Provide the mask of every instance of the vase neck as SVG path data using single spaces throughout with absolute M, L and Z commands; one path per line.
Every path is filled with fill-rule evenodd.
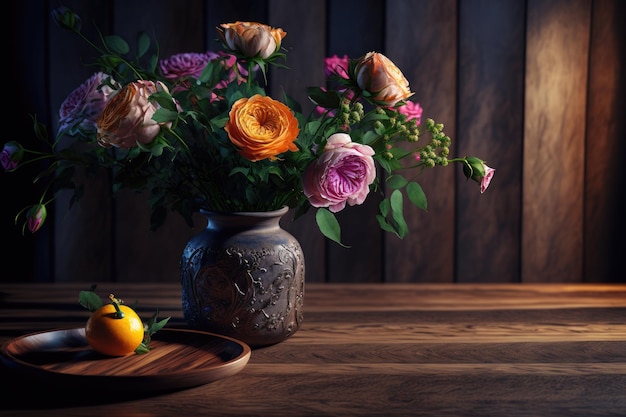
M 252 228 L 259 229 L 266 229 L 279 228 L 281 218 L 288 212 L 288 206 L 278 210 L 263 212 L 234 212 L 230 213 L 199 210 L 207 219 L 207 224 L 206 228 L 212 230 L 218 229 L 222 230 L 227 229 L 248 229 Z

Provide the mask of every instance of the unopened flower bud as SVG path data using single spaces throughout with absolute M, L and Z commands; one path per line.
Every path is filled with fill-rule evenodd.
M 482 194 L 487 189 L 493 176 L 496 170 L 490 167 L 489 167 L 480 159 L 476 157 L 467 157 L 464 162 L 463 169 L 464 173 L 467 178 L 475 181 L 480 184 L 481 192 Z
M 0 164 L 5 171 L 15 170 L 22 159 L 24 154 L 24 150 L 22 146 L 18 143 L 14 141 L 8 141 L 4 146 L 0 154 Z
M 36 204 L 31 207 L 28 211 L 26 215 L 28 228 L 31 233 L 34 233 L 40 229 L 45 221 L 47 216 L 47 210 L 45 204 Z
M 224 43 L 230 50 L 238 52 L 247 58 L 251 58 L 258 57 L 262 59 L 268 59 L 281 48 L 282 40 L 287 34 L 280 28 L 276 28 L 263 24 L 255 22 L 249 22 L 238 21 L 231 23 L 225 23 L 220 25 L 218 32 Z
M 78 32 L 82 31 L 81 30 L 82 24 L 80 16 L 79 16 L 73 12 L 68 8 L 64 6 L 60 6 L 60 7 L 53 9 L 51 13 L 54 21 L 62 28 Z

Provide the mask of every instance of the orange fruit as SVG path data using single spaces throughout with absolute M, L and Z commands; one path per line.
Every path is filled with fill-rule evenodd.
M 117 310 L 113 303 L 109 303 L 102 306 L 92 313 L 87 322 L 85 328 L 85 332 L 87 341 L 92 348 L 100 353 L 111 356 L 124 356 L 134 352 L 144 339 L 144 326 L 138 314 L 131 308 L 125 305 L 118 304 L 118 307 L 123 314 L 123 317 L 119 317 Z

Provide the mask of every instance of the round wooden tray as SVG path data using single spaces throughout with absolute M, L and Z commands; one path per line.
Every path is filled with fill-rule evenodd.
M 3 363 L 9 368 L 23 375 L 52 383 L 74 384 L 79 385 L 84 384 L 109 390 L 140 391 L 164 391 L 181 389 L 201 385 L 236 374 L 244 368 L 250 358 L 251 350 L 247 344 L 231 338 L 211 333 L 184 329 L 162 329 L 153 335 L 150 344 L 151 351 L 144 354 L 133 354 L 122 357 L 111 357 L 99 354 L 88 346 L 83 328 L 53 330 L 24 335 L 5 343 L 0 351 Z

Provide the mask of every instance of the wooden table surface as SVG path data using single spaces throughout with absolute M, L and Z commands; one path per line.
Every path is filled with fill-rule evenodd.
M 235 375 L 198 387 L 156 395 L 111 396 L 106 392 L 91 392 L 87 385 L 82 392 L 60 386 L 39 386 L 37 381 L 25 380 L 3 366 L 0 370 L 3 383 L 0 415 L 15 416 L 369 416 L 626 416 L 626 285 L 568 284 L 310 284 L 306 285 L 304 323 L 296 334 L 280 344 L 253 350 L 247 366 Z M 89 284 L 0 284 L 0 342 L 4 343 L 20 335 L 42 330 L 83 327 L 89 313 L 77 304 L 78 292 Z M 184 326 L 180 304 L 180 290 L 177 284 L 140 284 L 98 283 L 98 294 L 114 293 L 127 301 L 138 299 L 142 316 L 159 309 L 159 317 L 172 316 L 171 326 Z

